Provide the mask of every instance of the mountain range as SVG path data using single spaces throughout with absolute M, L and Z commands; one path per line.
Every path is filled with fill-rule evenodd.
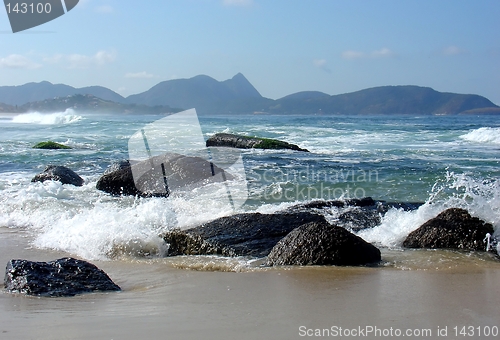
M 19 86 L 0 86 L 0 112 L 54 111 L 69 108 L 85 111 L 103 111 L 121 113 L 147 113 L 176 112 L 183 109 L 196 108 L 199 114 L 232 114 L 255 113 L 300 114 L 343 114 L 347 115 L 366 114 L 457 114 L 471 113 L 476 114 L 486 113 L 500 114 L 500 108 L 484 97 L 472 94 L 460 94 L 439 92 L 427 87 L 413 86 L 382 86 L 345 94 L 333 95 L 315 91 L 307 91 L 295 93 L 276 100 L 263 97 L 242 74 L 238 73 L 233 78 L 223 81 L 218 81 L 206 75 L 201 75 L 188 79 L 178 79 L 161 82 L 144 92 L 126 97 L 102 86 L 96 86 L 77 88 L 62 84 L 52 84 L 46 81 L 38 83 L 30 83 Z

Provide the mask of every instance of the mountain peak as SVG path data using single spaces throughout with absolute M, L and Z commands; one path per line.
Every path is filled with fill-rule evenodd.
M 261 98 L 260 94 L 246 78 L 240 72 L 230 79 L 223 81 L 218 81 L 213 78 L 206 75 L 200 75 L 187 79 L 180 79 L 164 81 L 154 86 L 145 92 L 127 97 L 127 102 L 136 104 L 155 105 L 167 105 L 178 108 L 190 108 L 194 107 L 201 112 L 208 111 L 212 111 L 220 102 L 228 102 L 254 98 Z
M 238 73 L 232 77 L 232 80 L 243 80 L 248 81 L 245 76 L 241 73 L 240 72 Z
M 242 73 L 238 73 L 230 79 L 223 82 L 222 83 L 226 85 L 236 96 L 246 98 L 258 98 L 262 97 L 258 91 L 255 88 L 247 79 Z

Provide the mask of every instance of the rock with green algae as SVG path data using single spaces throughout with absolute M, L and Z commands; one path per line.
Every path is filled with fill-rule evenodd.
M 38 149 L 72 149 L 71 147 L 58 143 L 51 141 L 47 141 L 45 142 L 41 142 L 32 147 Z
M 247 149 L 253 148 L 262 149 L 286 149 L 298 151 L 309 152 L 307 149 L 300 148 L 299 146 L 282 141 L 273 139 L 256 137 L 251 137 L 232 134 L 226 133 L 217 133 L 209 138 L 206 142 L 206 147 L 227 147 Z

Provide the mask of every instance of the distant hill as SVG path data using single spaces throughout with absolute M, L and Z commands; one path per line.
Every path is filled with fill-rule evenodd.
M 18 109 L 14 106 L 9 105 L 4 103 L 0 103 L 0 113 L 14 113 L 18 112 Z
M 0 102 L 10 105 L 22 105 L 31 102 L 44 101 L 42 100 L 59 97 L 64 97 L 77 94 L 90 94 L 105 100 L 113 101 L 119 103 L 125 103 L 125 98 L 110 89 L 100 86 L 95 86 L 80 88 L 76 88 L 62 84 L 53 84 L 46 81 L 36 83 L 29 83 L 18 86 L 0 86 Z
M 127 97 L 126 99 L 128 103 L 132 103 L 148 105 L 168 105 L 172 107 L 195 108 L 201 113 L 210 113 L 218 111 L 225 103 L 239 100 L 256 99 L 262 99 L 261 95 L 240 72 L 231 79 L 220 82 L 206 75 L 201 75 L 188 79 L 178 79 L 161 82 L 145 92 Z
M 27 103 L 23 105 L 15 107 L 14 111 L 4 111 L 2 112 L 22 112 L 31 112 L 35 111 L 40 112 L 62 112 L 69 108 L 82 112 L 97 112 L 110 113 L 133 114 L 146 114 L 169 113 L 181 111 L 178 109 L 173 109 L 168 106 L 151 106 L 132 104 L 124 104 L 102 99 L 92 95 L 86 94 L 87 95 L 78 94 L 74 95 L 53 98 L 40 101 Z M 2 110 L 2 106 L 0 103 L 0 110 Z M 11 110 L 13 109 L 10 105 Z
M 96 86 L 77 89 L 67 85 L 46 82 L 25 84 L 20 86 L 0 86 L 0 104 L 0 112 L 13 112 L 63 110 L 69 107 L 79 110 L 92 110 L 121 113 L 138 113 L 173 112 L 183 109 L 196 108 L 199 114 L 231 114 L 256 113 L 290 114 L 340 114 L 349 115 L 372 114 L 415 114 L 422 115 L 483 114 L 500 114 L 500 108 L 484 97 L 472 94 L 460 94 L 439 92 L 427 87 L 411 86 L 382 86 L 339 95 L 329 95 L 323 92 L 311 91 L 298 92 L 276 100 L 263 97 L 242 74 L 239 73 L 232 78 L 224 81 L 218 81 L 206 75 L 201 75 L 188 79 L 178 79 L 161 82 L 147 91 L 125 98 L 107 88 Z
M 411 86 L 382 86 L 363 90 L 351 93 L 329 96 L 321 95 L 317 93 L 307 96 L 303 93 L 292 95 L 276 100 L 276 105 L 270 108 L 270 112 L 276 112 L 294 114 L 303 114 L 320 113 L 353 115 L 362 114 L 456 114 L 465 113 L 470 110 L 485 111 L 484 108 L 489 108 L 491 114 L 498 110 L 500 114 L 500 108 L 484 97 L 477 95 L 446 93 L 442 93 L 427 87 Z

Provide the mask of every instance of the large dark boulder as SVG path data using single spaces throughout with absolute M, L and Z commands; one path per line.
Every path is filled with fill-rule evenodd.
M 106 175 L 123 169 L 127 168 L 131 166 L 131 164 L 129 160 L 119 160 L 121 161 L 116 161 L 114 162 L 105 170 L 104 175 Z
M 168 256 L 180 255 L 210 255 L 266 257 L 277 242 L 298 226 L 311 222 L 326 222 L 323 216 L 307 212 L 298 212 L 296 213 L 278 213 L 272 214 L 246 213 L 220 218 L 191 229 L 170 231 L 163 235 L 164 240 L 169 244 Z
M 265 264 L 270 266 L 283 265 L 333 265 L 350 266 L 365 265 L 379 262 L 382 258 L 379 249 L 343 228 L 322 221 L 305 224 L 293 230 L 285 237 L 277 243 L 268 256 Z
M 251 137 L 232 134 L 224 133 L 219 133 L 210 137 L 206 142 L 206 147 L 227 147 L 247 149 L 255 148 L 262 149 L 286 149 L 298 151 L 309 152 L 308 150 L 301 148 L 297 145 L 274 139 Z
M 94 265 L 90 263 L 72 258 L 63 258 L 54 261 L 46 262 L 35 262 L 24 260 L 10 260 L 6 268 L 4 283 L 7 292 L 41 296 L 73 296 L 78 294 L 102 291 L 120 291 L 121 289 L 109 278 L 107 274 Z
M 409 248 L 432 248 L 430 249 L 442 248 L 468 250 L 476 250 L 485 251 L 486 247 L 485 238 L 487 233 L 493 234 L 493 229 L 492 225 L 483 221 L 476 217 L 472 217 L 466 210 L 458 208 L 452 208 L 444 211 L 434 218 L 428 221 L 414 231 L 410 233 L 403 243 L 403 246 Z
M 186 190 L 210 183 L 233 179 L 233 177 L 217 166 L 202 158 L 171 153 L 167 153 L 139 162 L 121 162 L 114 165 L 101 176 L 96 185 L 96 189 L 115 195 L 130 195 L 144 197 L 168 197 L 172 191 L 177 189 Z
M 83 186 L 84 181 L 81 177 L 72 170 L 64 166 L 48 165 L 42 173 L 36 175 L 32 180 L 32 182 L 43 182 L 49 180 L 58 181 L 64 184 L 69 184 L 77 186 Z
M 138 190 L 135 185 L 132 171 L 130 166 L 125 166 L 112 171 L 110 171 L 104 174 L 99 179 L 96 185 L 97 189 L 108 193 L 114 195 L 124 195 L 141 196 L 144 194 Z

